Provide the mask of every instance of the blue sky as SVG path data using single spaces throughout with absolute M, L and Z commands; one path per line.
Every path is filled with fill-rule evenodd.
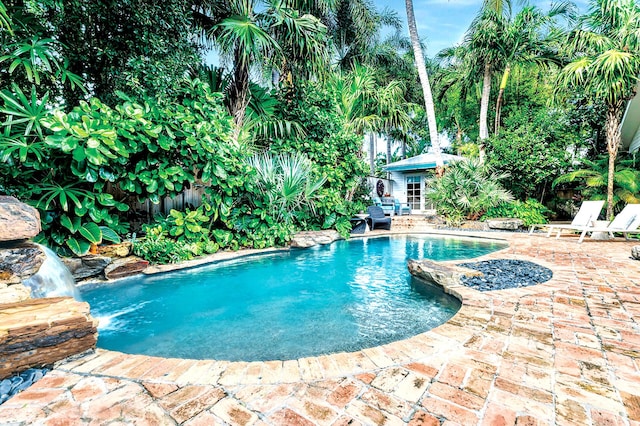
M 480 9 L 483 0 L 413 0 L 414 10 L 420 38 L 426 42 L 427 56 L 432 57 L 444 48 L 453 46 L 461 41 L 465 32 Z M 388 8 L 396 12 L 405 26 L 404 33 L 408 35 L 406 27 L 406 12 L 404 0 L 373 0 L 379 11 Z M 529 3 L 537 6 L 544 10 L 548 10 L 552 2 L 551 0 L 530 0 Z M 582 14 L 587 10 L 587 0 L 574 0 Z M 216 53 L 210 52 L 207 56 L 207 62 L 217 64 L 218 60 Z M 517 0 L 511 4 L 514 4 L 513 11 L 521 9 Z
M 420 38 L 426 42 L 427 50 L 427 56 L 432 57 L 444 48 L 453 46 L 461 41 L 464 34 L 482 5 L 482 0 L 413 0 L 414 10 Z M 380 11 L 386 7 L 397 12 L 402 22 L 406 23 L 405 0 L 392 0 L 388 1 L 373 0 Z M 548 10 L 551 3 L 549 0 L 536 0 L 528 2 L 544 10 Z M 586 9 L 586 0 L 574 1 L 583 13 Z M 519 10 L 518 3 L 514 0 L 514 11 Z M 408 34 L 406 27 L 404 32 Z

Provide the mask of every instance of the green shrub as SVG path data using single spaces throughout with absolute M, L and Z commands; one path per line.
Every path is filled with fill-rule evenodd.
M 504 186 L 518 199 L 539 198 L 547 195 L 551 183 L 556 177 L 570 166 L 573 160 L 567 147 L 581 145 L 580 137 L 567 129 L 569 127 L 563 113 L 547 108 L 543 111 L 536 113 L 524 109 L 510 112 L 510 117 L 505 118 L 505 125 L 498 136 L 494 135 L 486 140 L 487 162 L 497 173 L 509 173 L 510 179 L 504 182 Z
M 489 208 L 482 218 L 483 221 L 487 219 L 505 217 L 522 219 L 524 226 L 529 226 L 533 224 L 540 224 L 547 223 L 547 219 L 544 215 L 552 212 L 535 199 L 529 199 L 525 201 L 516 200 L 498 205 L 498 206 Z
M 442 177 L 433 179 L 426 197 L 435 204 L 438 212 L 444 216 L 448 224 L 452 226 L 458 226 L 464 219 L 477 220 L 490 208 L 513 199 L 512 195 L 501 186 L 500 181 L 507 175 L 499 175 L 493 172 L 489 166 L 481 164 L 478 160 L 471 160 L 465 159 L 449 165 Z
M 148 261 L 153 264 L 158 264 L 177 263 L 181 261 L 192 259 L 194 255 L 193 247 L 188 243 L 175 241 L 166 237 L 161 226 L 145 226 L 144 229 L 147 235 L 142 239 L 134 240 L 133 245 L 133 250 L 134 254 Z
M 314 212 L 308 209 L 298 213 L 296 220 L 298 225 L 304 229 L 325 229 L 334 228 L 344 235 L 348 235 L 351 228 L 349 220 L 353 215 L 365 207 L 355 195 L 360 196 L 359 187 L 363 179 L 368 173 L 368 167 L 361 157 L 362 137 L 349 129 L 344 115 L 338 110 L 335 100 L 339 94 L 332 94 L 330 90 L 318 83 L 298 84 L 291 92 L 283 92 L 281 99 L 283 119 L 303 123 L 306 136 L 302 137 L 292 136 L 273 139 L 270 145 L 270 150 L 275 153 L 304 152 L 314 165 L 317 175 L 326 177 L 326 181 L 317 194 Z
M 16 86 L 0 93 L 4 105 L 1 114 L 8 124 L 0 141 L 0 190 L 15 196 L 39 208 L 43 224 L 43 234 L 38 237 L 40 241 L 60 252 L 86 253 L 91 243 L 127 232 L 129 227 L 124 214 L 133 200 L 160 202 L 162 197 L 178 195 L 187 187 L 199 182 L 209 186 L 210 220 L 223 226 L 229 215 L 236 196 L 246 190 L 246 175 L 249 167 L 243 161 L 247 149 L 232 141 L 232 121 L 222 104 L 222 94 L 211 92 L 207 85 L 197 80 L 184 82 L 180 102 L 166 103 L 154 98 L 135 101 L 122 95 L 124 101 L 113 109 L 96 98 L 83 102 L 68 113 L 58 110 L 51 111 L 48 94 L 38 98 L 35 92 L 29 97 Z M 108 193 L 114 187 L 125 193 L 120 200 Z M 82 231 L 99 226 L 100 234 Z M 186 233 L 193 224 L 183 226 L 182 233 Z
M 171 209 L 170 213 L 166 220 L 166 224 L 169 235 L 178 241 L 193 242 L 209 241 L 208 235 L 209 231 L 208 226 L 211 218 L 204 213 L 205 209 L 210 206 L 207 202 L 194 210 L 187 209 L 183 212 Z

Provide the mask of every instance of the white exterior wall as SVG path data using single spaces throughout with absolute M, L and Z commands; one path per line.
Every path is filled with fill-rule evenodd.
M 430 174 L 422 172 L 401 172 L 395 171 L 390 173 L 390 179 L 393 183 L 394 192 L 390 193 L 402 203 L 407 203 L 407 189 L 406 176 L 420 176 L 421 178 L 420 192 L 421 196 L 420 203 L 420 210 L 412 210 L 412 214 L 422 213 L 431 210 L 431 206 L 425 200 L 426 184 L 425 186 L 426 179 L 431 177 Z
M 406 186 L 406 182 L 403 173 L 399 172 L 390 172 L 390 179 L 393 183 L 394 192 L 391 193 L 392 196 L 396 198 L 402 203 L 406 203 L 407 201 Z
M 621 121 L 620 127 L 622 142 L 622 148 L 624 149 L 628 148 L 631 153 L 640 149 L 640 81 L 636 88 L 636 95 L 628 103 L 623 117 Z
M 368 178 L 367 176 L 367 182 L 369 186 L 371 189 L 371 197 L 376 197 L 378 196 L 376 192 L 376 185 L 378 180 L 382 180 L 384 182 L 385 188 L 385 192 L 389 192 L 392 195 L 395 187 L 394 184 L 391 180 L 369 176 Z
M 640 148 L 640 127 L 636 132 L 630 144 L 629 151 L 629 152 L 633 152 L 639 150 Z

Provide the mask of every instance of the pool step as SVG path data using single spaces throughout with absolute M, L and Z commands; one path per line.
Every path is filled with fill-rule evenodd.
M 404 230 L 409 231 L 423 231 L 435 229 L 438 226 L 432 222 L 432 218 L 424 215 L 407 215 L 403 216 L 392 216 L 392 230 L 396 231 L 400 231 Z

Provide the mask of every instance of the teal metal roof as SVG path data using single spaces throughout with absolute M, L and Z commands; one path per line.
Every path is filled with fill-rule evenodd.
M 427 153 L 412 157 L 383 166 L 383 170 L 391 172 L 394 171 L 413 171 L 431 169 L 435 169 L 436 167 L 435 155 L 432 153 Z M 463 157 L 455 155 L 447 154 L 442 153 L 442 158 L 445 165 L 463 159 Z

